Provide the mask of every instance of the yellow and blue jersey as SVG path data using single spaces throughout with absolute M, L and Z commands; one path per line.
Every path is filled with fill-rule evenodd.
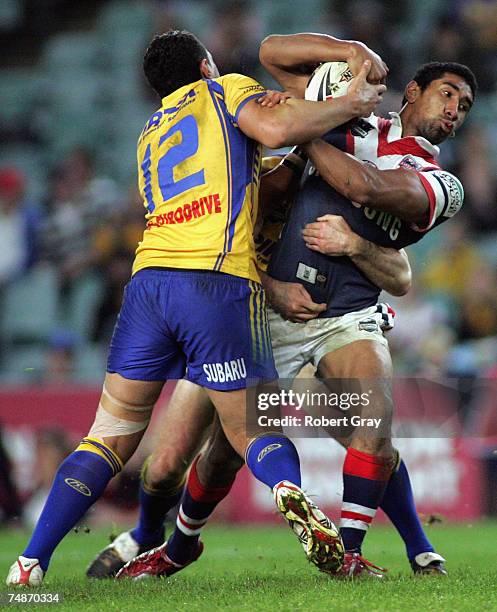
M 253 230 L 257 215 L 259 180 L 261 161 L 261 145 L 244 135 L 238 127 L 237 121 L 240 111 L 247 102 L 265 91 L 261 85 L 252 79 L 238 74 L 230 74 L 211 80 L 200 80 L 177 90 L 162 100 L 162 106 L 148 121 L 138 141 L 139 188 L 146 208 L 147 225 L 136 252 L 133 274 L 144 268 L 163 267 L 219 271 L 258 282 L 253 234 Z

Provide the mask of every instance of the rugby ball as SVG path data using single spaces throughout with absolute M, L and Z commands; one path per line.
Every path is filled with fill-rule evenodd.
M 351 70 L 346 62 L 326 62 L 316 68 L 310 78 L 305 91 L 305 99 L 313 101 L 323 101 L 345 95 L 348 90 L 350 82 L 353 78 Z

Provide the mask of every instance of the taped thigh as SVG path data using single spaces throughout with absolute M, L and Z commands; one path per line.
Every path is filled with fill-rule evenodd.
M 137 406 L 118 400 L 112 396 L 104 386 L 101 398 L 93 425 L 89 432 L 89 436 L 97 438 L 102 438 L 116 436 L 130 435 L 138 432 L 144 430 L 147 426 L 150 420 L 153 405 L 143 406 Z

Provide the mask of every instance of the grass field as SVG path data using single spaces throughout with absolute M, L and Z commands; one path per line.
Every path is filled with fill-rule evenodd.
M 284 526 L 268 528 L 223 528 L 213 526 L 205 530 L 204 539 L 206 550 L 200 560 L 185 571 L 167 580 L 149 580 L 138 582 L 89 581 L 83 576 L 86 565 L 107 540 L 106 532 L 71 533 L 58 548 L 41 592 L 58 592 L 63 600 L 61 604 L 44 605 L 42 609 L 99 611 L 212 610 L 351 610 L 391 612 L 399 610 L 436 611 L 497 610 L 497 523 L 480 523 L 472 525 L 431 527 L 429 533 L 436 546 L 449 560 L 450 578 L 413 578 L 404 556 L 403 547 L 397 535 L 388 527 L 375 527 L 368 536 L 365 553 L 372 561 L 389 568 L 388 577 L 381 581 L 361 580 L 354 583 L 330 580 L 308 565 L 298 543 Z M 0 531 L 0 574 L 3 582 L 10 564 L 26 542 L 26 533 Z M 40 605 L 28 604 L 10 605 L 4 609 L 41 609 Z M 0 595 L 4 604 L 7 587 L 0 587 Z

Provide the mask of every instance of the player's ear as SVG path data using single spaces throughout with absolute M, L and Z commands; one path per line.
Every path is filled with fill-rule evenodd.
M 213 73 L 212 68 L 207 58 L 205 58 L 201 60 L 200 65 L 200 71 L 203 79 L 204 78 L 209 79 L 213 78 Z
M 421 92 L 420 88 L 416 81 L 412 80 L 406 85 L 405 97 L 410 104 L 416 101 L 419 96 Z

